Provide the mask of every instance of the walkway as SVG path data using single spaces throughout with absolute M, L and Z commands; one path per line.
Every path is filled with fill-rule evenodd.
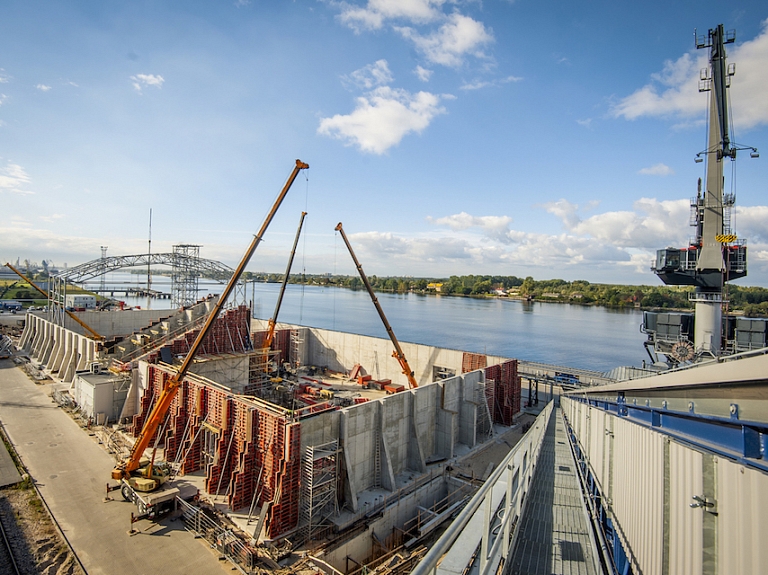
M 588 521 L 575 468 L 560 410 L 556 408 L 549 422 L 525 511 L 521 519 L 521 529 L 509 563 L 511 574 L 572 575 L 597 575 L 599 571 L 596 565 Z

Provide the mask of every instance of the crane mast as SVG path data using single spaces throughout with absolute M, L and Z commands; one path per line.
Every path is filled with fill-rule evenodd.
M 112 478 L 116 480 L 127 479 L 133 471 L 139 469 L 142 455 L 166 415 L 177 392 L 195 357 L 239 279 L 286 195 L 300 171 L 309 168 L 308 164 L 296 159 L 296 165 L 258 232 L 251 243 L 241 261 L 197 336 L 179 369 L 165 384 L 160 394 L 127 458 L 113 469 Z M 152 461 L 143 474 L 148 480 L 152 478 Z
M 692 351 L 696 356 L 706 355 L 719 356 L 723 349 L 723 327 L 722 312 L 724 287 L 727 282 L 747 276 L 747 247 L 745 241 L 736 237 L 730 229 L 730 211 L 735 201 L 735 193 L 724 193 L 723 162 L 727 158 L 734 162 L 738 150 L 751 150 L 751 158 L 759 157 L 757 148 L 732 143 L 729 128 L 729 107 L 727 90 L 735 70 L 735 64 L 727 65 L 725 45 L 735 41 L 735 33 L 725 32 L 722 24 L 709 30 L 707 36 L 698 37 L 694 32 L 697 49 L 709 48 L 709 67 L 701 71 L 699 91 L 710 92 L 707 148 L 696 155 L 695 162 L 700 163 L 706 158 L 706 175 L 703 191 L 700 178 L 698 192 L 692 203 L 692 225 L 696 227 L 696 238 L 685 248 L 668 248 L 657 251 L 656 261 L 652 269 L 665 284 L 694 286 L 695 290 L 688 299 L 695 304 L 694 339 Z
M 302 212 L 293 245 L 279 293 L 276 305 L 272 316 L 269 320 L 267 334 L 264 340 L 263 345 L 267 356 L 273 342 L 277 320 L 283 298 L 287 285 L 294 258 L 302 228 L 304 219 L 308 212 Z M 265 357 L 265 366 L 266 362 L 267 357 Z
M 411 369 L 396 337 L 381 307 L 369 281 L 351 246 L 340 221 L 334 230 L 340 232 L 342 238 L 357 268 L 359 274 L 384 325 L 388 335 L 394 346 L 395 350 L 392 355 L 396 358 L 400 365 L 403 373 L 407 378 L 411 389 L 417 388 L 418 384 L 414 377 L 414 373 Z

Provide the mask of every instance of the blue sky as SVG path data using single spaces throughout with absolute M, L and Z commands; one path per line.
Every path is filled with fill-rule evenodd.
M 302 209 L 309 212 L 295 267 L 314 273 L 356 273 L 334 226 L 341 220 L 368 275 L 442 276 L 473 273 L 588 280 L 594 282 L 659 284 L 649 269 L 656 248 L 685 245 L 690 237 L 689 204 L 705 166 L 692 160 L 705 146 L 706 95 L 697 91 L 698 70 L 706 64 L 706 50 L 695 50 L 693 36 L 721 23 L 738 33 L 727 52 L 737 71 L 730 90 L 735 141 L 759 148 L 765 157 L 753 160 L 744 152 L 726 170 L 726 190 L 738 194 L 733 227 L 749 246 L 749 276 L 739 284 L 768 286 L 768 11 L 765 2 L 605 2 L 394 0 L 347 1 L 34 2 L 6 0 L 0 7 L 0 260 L 47 260 L 72 266 L 98 257 L 103 244 L 111 255 L 146 253 L 150 207 L 153 211 L 152 252 L 169 251 L 174 243 L 201 244 L 201 255 L 235 266 L 298 158 L 312 166 L 295 184 L 248 268 L 254 271 L 283 271 Z

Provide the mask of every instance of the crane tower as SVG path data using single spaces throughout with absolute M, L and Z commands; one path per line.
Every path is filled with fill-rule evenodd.
M 691 357 L 706 355 L 719 356 L 722 349 L 722 316 L 723 290 L 725 283 L 747 275 L 747 258 L 746 241 L 732 234 L 730 212 L 735 200 L 735 194 L 724 192 L 723 164 L 726 159 L 735 160 L 737 150 L 751 150 L 751 157 L 758 157 L 757 148 L 739 146 L 731 141 L 729 131 L 728 89 L 735 71 L 735 65 L 726 63 L 725 45 L 735 42 L 735 32 L 724 32 L 722 24 L 708 31 L 707 37 L 696 37 L 696 48 L 710 48 L 709 66 L 700 72 L 699 92 L 710 92 L 707 148 L 696 156 L 696 163 L 706 160 L 706 178 L 704 190 L 700 178 L 697 195 L 691 203 L 691 224 L 697 230 L 688 248 L 669 248 L 658 250 L 655 265 L 651 268 L 665 284 L 696 286 L 689 298 L 695 305 L 694 339 Z

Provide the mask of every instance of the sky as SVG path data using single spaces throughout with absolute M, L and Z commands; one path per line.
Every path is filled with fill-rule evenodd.
M 298 159 L 311 165 L 295 182 L 248 267 L 249 271 L 283 272 L 302 210 L 308 212 L 293 272 L 351 274 L 357 272 L 334 226 L 342 224 L 367 274 L 423 277 L 486 274 L 610 283 L 661 285 L 650 269 L 657 248 L 686 246 L 694 231 L 689 225 L 690 203 L 706 165 L 693 160 L 706 146 L 707 94 L 698 92 L 699 70 L 707 65 L 708 50 L 695 50 L 694 29 L 701 35 L 720 24 L 736 31 L 736 42 L 727 46 L 728 60 L 737 66 L 728 94 L 732 105 L 732 141 L 761 150 L 765 157 L 752 160 L 746 151 L 725 166 L 725 191 L 737 193 L 731 225 L 748 246 L 748 275 L 737 284 L 768 287 L 768 5 L 764 1 L 696 2 L 421 0 L 316 1 L 210 0 L 125 2 L 4 0 L 0 6 L 0 261 L 42 260 L 71 267 L 100 257 L 102 245 L 110 256 L 147 253 L 152 210 L 151 252 L 171 252 L 173 244 L 199 244 L 201 256 L 236 267 Z

